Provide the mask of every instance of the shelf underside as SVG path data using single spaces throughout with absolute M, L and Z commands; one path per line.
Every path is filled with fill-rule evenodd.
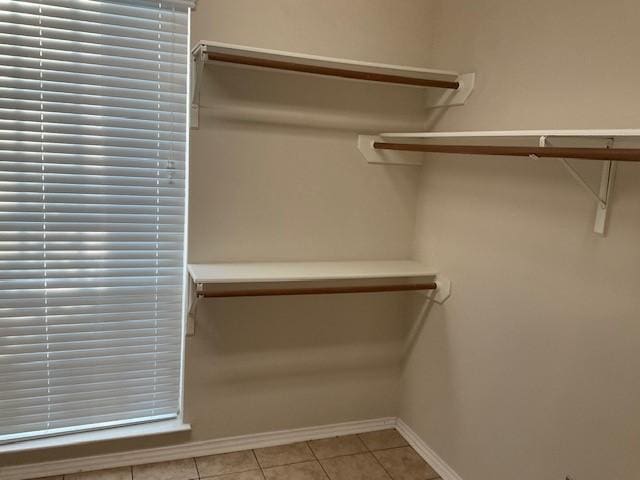
M 216 42 L 200 41 L 192 50 L 194 58 L 206 62 L 221 62 L 250 67 L 267 68 L 291 72 L 321 75 L 418 87 L 432 87 L 456 90 L 460 87 L 458 72 L 360 61 L 257 48 Z

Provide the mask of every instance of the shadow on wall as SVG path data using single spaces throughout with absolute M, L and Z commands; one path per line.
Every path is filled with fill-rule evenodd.
M 211 379 L 230 383 L 255 382 L 269 382 L 282 376 L 293 377 L 315 375 L 341 375 L 347 371 L 398 368 L 407 331 L 405 295 L 401 294 L 383 294 L 331 295 L 290 296 L 286 297 L 253 297 L 238 299 L 211 299 L 202 301 L 199 307 L 195 336 L 188 340 L 192 358 L 197 357 L 199 351 L 210 356 L 216 367 L 202 372 Z
M 258 69 L 209 63 L 205 68 L 201 93 L 201 117 L 221 120 L 268 125 L 285 125 L 289 127 L 336 130 L 344 130 L 362 133 L 378 133 L 384 130 L 402 130 L 421 129 L 425 118 L 426 89 L 301 74 L 286 73 L 265 69 Z

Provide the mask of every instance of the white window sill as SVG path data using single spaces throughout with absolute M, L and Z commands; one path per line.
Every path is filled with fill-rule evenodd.
M 192 430 L 190 424 L 183 423 L 182 419 L 176 419 L 157 422 L 92 431 L 24 441 L 10 444 L 0 445 L 0 453 L 21 452 L 46 448 L 68 446 L 99 441 L 120 439 L 153 435 L 186 431 Z

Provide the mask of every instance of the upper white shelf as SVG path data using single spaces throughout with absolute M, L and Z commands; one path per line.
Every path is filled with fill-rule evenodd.
M 330 69 L 346 70 L 374 74 L 390 75 L 417 79 L 456 82 L 460 73 L 453 71 L 421 68 L 408 66 L 386 64 L 305 54 L 245 46 L 211 41 L 201 40 L 192 48 L 193 59 L 201 59 L 205 61 L 226 61 L 215 59 L 220 58 L 231 57 L 260 60 L 268 62 L 276 62 L 309 66 Z M 268 68 L 278 68 L 276 65 Z M 267 65 L 254 65 L 265 67 Z
M 430 277 L 435 277 L 436 271 L 418 262 L 412 261 L 347 261 L 343 262 L 285 262 L 188 264 L 188 270 L 194 283 L 199 284 L 228 284 L 251 283 L 302 282 L 336 280 L 383 279 L 395 278 L 400 279 Z
M 605 129 L 575 130 L 523 130 L 501 131 L 468 131 L 446 132 L 416 132 L 394 133 L 383 133 L 379 136 L 386 138 L 402 138 L 425 139 L 448 138 L 475 138 L 483 137 L 488 138 L 515 138 L 538 137 L 573 137 L 577 138 L 584 137 L 609 138 L 614 138 L 618 137 L 631 138 L 635 137 L 640 138 L 640 129 Z
M 384 83 L 406 87 L 433 88 L 439 95 L 428 95 L 428 104 L 431 108 L 463 105 L 474 89 L 475 73 L 460 74 L 454 71 L 387 64 L 290 52 L 201 40 L 192 49 L 193 66 L 191 75 L 192 109 L 191 127 L 198 128 L 201 81 L 205 64 L 221 63 L 244 67 L 277 70 L 290 73 L 337 77 L 342 79 Z

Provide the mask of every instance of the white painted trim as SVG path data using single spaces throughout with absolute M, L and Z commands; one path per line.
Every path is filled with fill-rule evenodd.
M 348 422 L 329 425 L 236 436 L 219 439 L 154 448 L 48 462 L 15 466 L 0 467 L 0 479 L 5 480 L 23 480 L 47 476 L 66 474 L 132 465 L 174 460 L 185 458 L 216 454 L 285 444 L 316 439 L 392 428 L 396 426 L 396 417 L 385 417 L 369 420 Z M 453 480 L 454 476 L 447 479 L 443 476 L 444 480 Z
M 444 480 L 463 480 L 460 476 L 434 451 L 401 419 L 397 419 L 396 428 L 398 431 L 414 449 L 440 476 Z
M 330 57 L 261 48 L 204 40 L 200 40 L 191 50 L 193 56 L 199 57 L 203 54 L 210 53 L 218 53 L 236 55 L 269 60 L 300 63 L 308 65 L 335 68 L 347 68 L 364 72 L 409 76 L 417 78 L 454 81 L 459 77 L 459 73 L 455 71 L 433 69 L 409 66 L 377 63 L 342 58 Z
M 5 480 L 21 480 L 125 466 L 209 455 L 292 443 L 336 436 L 380 430 L 395 427 L 399 432 L 424 460 L 428 462 L 443 480 L 463 480 L 460 476 L 434 451 L 402 420 L 391 417 L 326 425 L 237 436 L 205 441 L 187 443 L 155 448 L 39 463 L 0 467 L 0 479 Z
M 108 440 L 115 440 L 187 431 L 191 430 L 191 425 L 183 423 L 181 416 L 180 418 L 145 423 L 114 427 L 82 432 L 63 434 L 42 438 L 0 445 L 0 454 L 7 454 L 45 449 L 50 448 L 70 446 Z

